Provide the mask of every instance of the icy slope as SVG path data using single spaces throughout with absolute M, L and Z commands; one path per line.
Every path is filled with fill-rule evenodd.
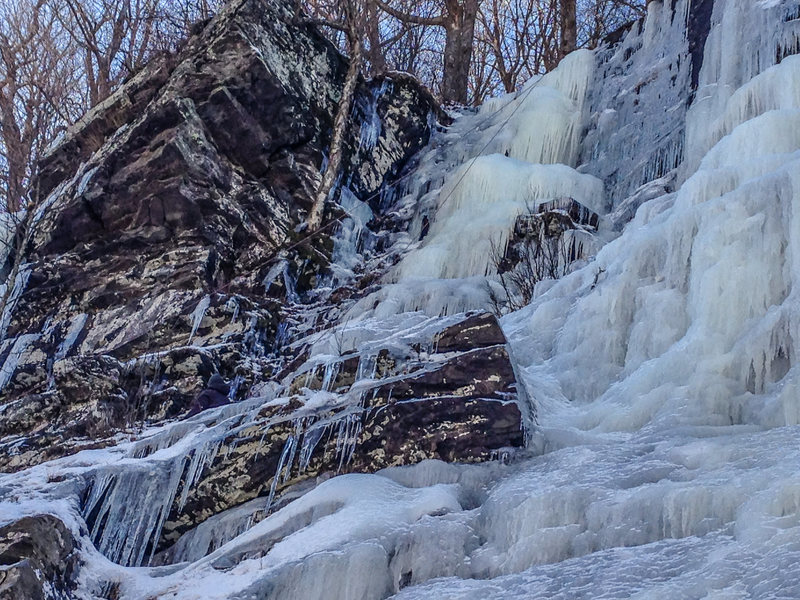
M 781 54 L 788 38 L 796 49 L 797 3 L 716 2 L 697 99 L 687 114 L 686 161 L 681 165 L 684 181 L 678 192 L 646 203 L 620 238 L 604 247 L 592 264 L 555 284 L 529 307 L 504 319 L 504 326 L 538 403 L 542 444 L 546 452 L 493 489 L 479 516 L 489 540 L 469 557 L 473 576 L 486 581 L 447 580 L 403 591 L 397 598 L 797 598 L 800 542 L 800 451 L 797 444 L 800 409 L 797 366 L 800 184 L 800 130 L 798 126 L 800 58 Z M 733 48 L 763 49 L 760 60 L 749 61 Z
M 404 190 L 400 211 L 410 212 L 408 251 L 387 282 L 401 284 L 381 291 L 350 313 L 355 319 L 368 309 L 380 314 L 420 309 L 431 315 L 449 314 L 472 308 L 489 308 L 488 289 L 496 289 L 497 249 L 503 250 L 519 214 L 535 212 L 540 203 L 567 196 L 596 212 L 608 215 L 595 240 L 586 241 L 589 246 L 599 247 L 629 220 L 642 202 L 673 190 L 684 155 L 687 106 L 694 95 L 693 66 L 702 63 L 691 58 L 692 45 L 704 45 L 706 29 L 696 23 L 710 20 L 709 1 L 693 4 L 683 0 L 669 3 L 651 2 L 645 23 L 635 23 L 620 42 L 592 53 L 583 49 L 568 56 L 555 71 L 530 82 L 519 92 L 489 101 L 474 114 L 464 116 L 434 142 Z
M 800 533 L 800 457 L 796 427 L 800 413 L 796 365 L 798 330 L 797 298 L 800 131 L 798 126 L 800 59 L 791 56 L 754 70 L 730 50 L 703 64 L 695 101 L 689 109 L 686 156 L 702 158 L 677 162 L 679 190 L 647 200 L 619 238 L 605 246 L 593 262 L 543 291 L 530 307 L 504 318 L 504 327 L 539 412 L 540 431 L 532 446 L 544 454 L 512 465 L 474 509 L 424 523 L 429 537 L 442 543 L 428 548 L 412 533 L 408 551 L 423 556 L 393 582 L 399 598 L 797 598 Z M 779 46 L 797 27 L 790 19 L 778 30 L 765 24 L 780 22 L 797 3 L 730 2 L 716 2 L 707 53 L 719 52 L 715 41 L 728 35 L 730 12 L 748 23 L 739 46 Z M 465 193 L 473 220 L 495 202 L 505 202 L 500 191 L 517 189 L 505 171 L 497 169 L 477 172 L 487 182 Z M 444 239 L 443 253 L 462 241 L 445 235 L 449 221 L 469 220 L 456 204 L 435 215 L 429 240 Z M 321 558 L 305 576 L 335 581 L 341 558 Z M 435 266 L 448 261 L 409 256 L 400 268 L 432 268 L 427 277 L 447 276 Z M 418 486 L 453 482 L 443 474 L 415 469 L 407 477 Z M 362 578 L 383 577 L 380 559 Z M 660 3 L 651 4 L 651 17 L 663 23 Z M 357 590 L 340 592 L 347 598 L 371 597 Z M 351 558 L 364 549 L 361 544 L 344 551 Z M 717 106 L 714 120 L 706 116 L 709 104 Z M 424 241 L 419 252 L 432 252 L 433 243 Z M 487 160 L 510 165 L 502 154 Z M 387 524 L 381 543 L 396 526 Z M 412 284 L 401 275 L 397 288 Z M 435 574 L 446 578 L 425 584 Z M 515 174 L 531 168 L 520 164 Z

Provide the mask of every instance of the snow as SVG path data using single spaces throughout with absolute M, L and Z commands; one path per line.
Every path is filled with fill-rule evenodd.
M 469 277 L 458 279 L 444 280 L 436 278 L 425 277 L 404 279 L 401 283 L 385 284 L 375 292 L 357 302 L 347 313 L 346 320 L 357 322 L 369 318 L 385 319 L 392 316 L 416 312 L 421 312 L 428 316 L 456 315 L 475 308 L 482 308 L 491 306 L 490 290 L 498 294 L 503 294 L 498 283 L 484 277 Z
M 14 339 L 9 352 L 0 368 L 0 392 L 8 384 L 17 368 L 19 361 L 26 353 L 30 345 L 39 339 L 40 334 L 34 333 L 32 334 L 23 334 Z
M 503 251 L 516 217 L 525 212 L 535 212 L 540 203 L 563 197 L 572 197 L 593 210 L 600 210 L 604 204 L 603 182 L 592 176 L 574 171 L 587 87 L 594 64 L 593 54 L 585 50 L 571 54 L 560 68 L 528 84 L 519 92 L 483 106 L 477 115 L 464 119 L 454 128 L 470 142 L 431 155 L 427 162 L 459 165 L 449 171 L 431 206 L 423 200 L 419 209 L 434 216 L 430 231 L 419 248 L 408 253 L 396 270 L 393 280 L 401 282 L 418 278 L 459 279 L 496 273 L 492 258 L 492 246 Z M 469 157 L 469 151 L 476 147 L 482 155 Z M 419 177 L 426 177 L 428 165 L 423 164 Z
M 602 206 L 603 190 L 602 182 L 589 175 L 582 175 L 566 165 L 531 164 L 494 154 L 472 160 L 452 175 L 453 187 L 446 184 L 441 193 L 442 201 L 429 234 L 421 248 L 408 254 L 398 268 L 397 281 L 420 277 L 454 279 L 486 275 L 497 271 L 492 261 L 492 244 L 503 252 L 517 216 L 525 212 L 535 212 L 540 203 L 565 196 L 574 198 L 590 208 Z
M 176 574 L 152 579 L 135 575 L 123 582 L 123 593 L 128 597 L 154 596 L 181 599 L 226 598 L 235 593 L 272 593 L 271 597 L 317 598 L 331 594 L 337 597 L 374 597 L 391 591 L 389 564 L 392 550 L 401 551 L 400 534 L 429 515 L 444 515 L 462 510 L 453 484 L 439 484 L 419 489 L 409 488 L 381 476 L 352 474 L 328 480 L 230 542 Z M 343 555 L 337 549 L 349 544 L 351 556 Z M 340 577 L 344 566 L 349 577 Z
M 71 321 L 68 329 L 54 356 L 54 363 L 66 357 L 69 352 L 74 346 L 77 340 L 84 328 L 89 316 L 85 313 L 78 313 Z

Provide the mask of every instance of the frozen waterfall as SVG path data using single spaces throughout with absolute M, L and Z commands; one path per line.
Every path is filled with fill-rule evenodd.
M 267 397 L 151 431 L 149 439 L 122 443 L 117 449 L 88 451 L 0 479 L 0 489 L 15 485 L 30 506 L 62 515 L 86 542 L 80 588 L 87 598 L 97 593 L 96 581 L 114 581 L 120 598 L 401 600 L 618 599 L 745 599 L 800 598 L 800 96 L 800 0 L 714 0 L 701 68 L 693 74 L 691 7 L 709 0 L 654 0 L 643 23 L 634 25 L 617 45 L 576 52 L 546 76 L 457 120 L 421 157 L 417 171 L 396 199 L 396 211 L 407 216 L 408 230 L 397 237 L 404 252 L 379 289 L 351 306 L 337 329 L 318 335 L 305 367 L 310 377 L 322 371 L 321 394 L 329 391 L 331 360 L 381 341 L 411 346 L 436 317 L 486 307 L 497 280 L 488 250 L 508 240 L 516 218 L 536 204 L 568 195 L 601 215 L 595 255 L 558 280 L 541 281 L 531 304 L 500 319 L 518 373 L 536 406 L 539 421 L 526 452 L 487 465 L 459 465 L 430 461 L 368 475 L 333 476 L 268 516 L 269 501 L 252 500 L 204 522 L 178 545 L 178 563 L 166 567 L 120 566 L 147 563 L 172 502 L 186 493 L 232 431 L 252 423 Z M 363 242 L 360 229 L 373 215 L 365 204 L 345 195 L 343 205 L 351 219 L 336 242 L 339 273 L 348 273 Z M 94 481 L 81 505 L 68 486 L 48 488 L 55 471 Z M 126 508 L 111 515 L 109 497 Z M 101 534 L 100 521 L 116 526 Z M 193 329 L 203 319 L 200 302 Z

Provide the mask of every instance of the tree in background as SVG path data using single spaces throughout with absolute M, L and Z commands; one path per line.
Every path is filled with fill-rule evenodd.
M 444 44 L 441 50 L 443 59 L 443 68 L 440 92 L 442 101 L 466 104 L 468 99 L 469 78 L 475 37 L 475 28 L 481 0 L 438 0 L 434 3 L 435 8 L 432 16 L 406 11 L 382 0 L 375 0 L 378 6 L 385 12 L 405 24 L 432 27 L 441 27 L 444 31 Z
M 578 18 L 577 33 L 579 46 L 591 48 L 597 47 L 605 36 L 631 20 L 643 17 L 646 12 L 646 5 L 653 0 L 580 0 L 577 13 Z
M 387 68 L 407 71 L 416 76 L 444 101 L 477 105 L 496 93 L 515 91 L 530 77 L 552 70 L 565 55 L 579 47 L 595 47 L 604 36 L 625 23 L 644 14 L 645 0 L 423 0 L 416 2 L 405 0 L 374 0 L 384 13 L 394 18 L 395 23 L 381 23 L 379 28 Z M 399 26 L 403 34 L 394 36 Z
M 82 65 L 89 105 L 94 105 L 108 97 L 126 75 L 140 68 L 146 63 L 154 46 L 153 42 L 159 0 L 55 0 L 55 8 L 62 25 L 77 49 Z
M 8 212 L 15 213 L 27 203 L 31 183 L 35 178 L 38 161 L 46 147 L 66 124 L 75 120 L 83 111 L 85 106 L 80 95 L 80 69 L 76 68 L 75 51 L 57 20 L 57 16 L 45 0 L 20 0 L 12 8 L 10 4 L 0 5 L 0 184 L 0 196 Z
M 223 4 L 223 0 L 18 0 L 0 3 L 0 212 L 15 213 L 32 200 L 31 187 L 35 181 L 39 158 L 57 135 L 95 104 L 105 99 L 130 75 L 143 67 L 154 54 L 176 48 L 196 21 L 209 18 Z
M 222 5 L 225 0 L 20 0 L 0 4 L 0 211 L 15 213 L 30 200 L 38 159 L 58 134 L 94 104 L 102 101 L 156 53 L 176 50 L 196 24 L 206 22 Z M 570 47 L 596 46 L 605 34 L 644 11 L 645 0 L 300 0 L 306 13 L 323 24 L 337 23 L 341 26 L 324 28 L 345 52 L 354 57 L 368 75 L 377 75 L 389 70 L 407 71 L 418 78 L 443 100 L 476 105 L 497 93 L 516 91 L 528 78 L 551 70 Z M 341 25 L 350 19 L 358 23 L 356 46 Z
M 500 92 L 510 93 L 518 89 L 527 80 L 550 70 L 558 63 L 558 29 L 555 24 L 559 5 L 553 0 L 546 2 L 539 0 L 484 0 L 479 14 L 476 35 L 475 59 L 472 70 L 470 98 L 474 104 L 480 104 L 488 97 Z

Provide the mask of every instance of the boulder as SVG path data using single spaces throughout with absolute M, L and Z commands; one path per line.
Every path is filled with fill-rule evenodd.
M 59 600 L 69 596 L 78 568 L 78 557 L 73 536 L 61 520 L 51 515 L 44 514 L 25 517 L 0 528 L 0 597 L 6 600 Z

